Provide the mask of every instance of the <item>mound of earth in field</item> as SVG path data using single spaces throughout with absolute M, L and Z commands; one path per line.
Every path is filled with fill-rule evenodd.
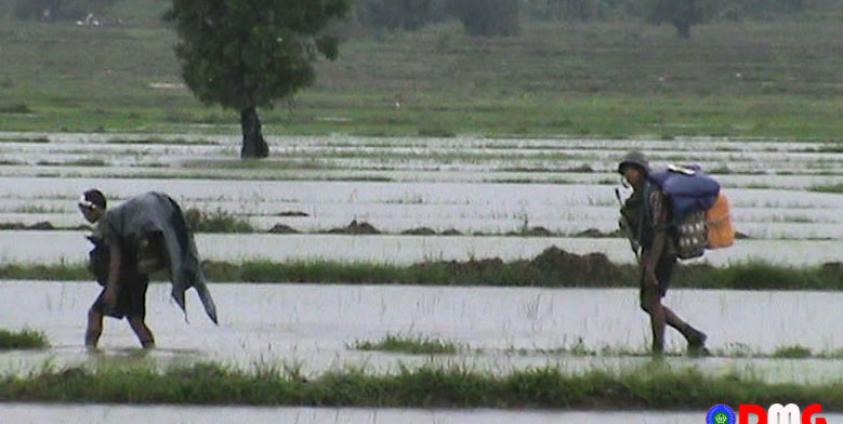
M 353 220 L 348 226 L 340 228 L 336 228 L 328 230 L 327 233 L 332 234 L 381 234 L 381 231 L 380 231 L 372 225 L 366 222 L 359 222 L 359 224 L 357 220 Z
M 507 263 L 498 258 L 462 261 L 447 261 L 431 262 L 413 265 L 420 274 L 438 272 L 446 283 L 459 284 L 509 285 L 524 286 L 587 286 L 591 287 L 616 285 L 618 280 L 627 280 L 635 276 L 631 266 L 618 266 L 609 261 L 608 257 L 600 252 L 583 255 L 574 254 L 553 246 L 544 250 L 541 254 L 530 260 L 519 260 Z

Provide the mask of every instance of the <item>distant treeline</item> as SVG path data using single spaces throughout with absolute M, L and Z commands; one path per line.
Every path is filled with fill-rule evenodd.
M 733 20 L 770 18 L 786 14 L 809 12 L 825 13 L 843 10 L 843 4 L 837 0 L 525 0 L 524 6 L 529 17 L 538 20 L 558 20 L 581 21 L 620 19 L 630 17 L 649 18 L 658 10 L 670 7 L 697 9 L 707 14 L 707 18 Z
M 787 15 L 803 13 L 843 13 L 843 3 L 838 0 L 356 0 L 355 16 L 359 23 L 376 28 L 414 30 L 453 16 L 463 23 L 467 32 L 476 35 L 510 35 L 518 32 L 521 20 L 542 21 L 578 21 L 583 22 L 634 18 L 653 23 L 670 22 L 678 27 L 716 20 L 752 20 L 776 18 Z
M 417 30 L 427 25 L 453 18 L 461 21 L 467 33 L 474 35 L 512 35 L 520 32 L 520 24 L 525 21 L 555 21 L 584 22 L 627 19 L 637 19 L 648 22 L 673 24 L 682 36 L 690 36 L 689 26 L 705 22 L 720 20 L 748 20 L 771 19 L 797 14 L 843 14 L 843 2 L 836 0 L 353 0 L 352 22 L 363 27 L 381 30 Z M 107 16 L 109 7 L 118 2 L 139 2 L 143 0 L 0 0 L 0 13 L 8 13 L 20 20 L 62 21 L 83 19 L 90 14 Z

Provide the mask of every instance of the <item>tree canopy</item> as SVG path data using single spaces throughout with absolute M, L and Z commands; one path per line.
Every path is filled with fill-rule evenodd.
M 316 75 L 311 62 L 322 56 L 334 60 L 338 54 L 338 39 L 323 33 L 331 22 L 345 16 L 350 7 L 349 0 L 173 0 L 172 8 L 165 14 L 165 20 L 174 24 L 179 40 L 174 49 L 181 63 L 183 77 L 187 85 L 202 102 L 240 111 L 244 132 L 244 152 L 247 144 L 247 118 L 256 120 L 259 143 L 263 143 L 256 114 L 246 117 L 259 107 L 272 107 L 274 101 L 288 97 L 300 89 L 313 84 Z M 258 152 L 257 157 L 266 156 Z

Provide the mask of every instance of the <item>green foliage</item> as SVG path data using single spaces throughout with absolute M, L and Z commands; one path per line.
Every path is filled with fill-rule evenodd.
M 455 354 L 458 350 L 457 345 L 451 342 L 419 336 L 414 337 L 410 337 L 398 335 L 387 334 L 384 338 L 376 342 L 366 341 L 358 341 L 353 344 L 354 349 L 366 351 L 376 351 L 397 352 L 415 354 Z
M 740 20 L 752 18 L 760 18 L 769 17 L 777 15 L 799 13 L 806 10 L 810 1 L 800 0 L 732 0 L 730 1 L 724 1 L 718 11 L 717 15 L 726 19 L 735 20 Z
M 384 28 L 389 30 L 402 29 L 411 31 L 419 29 L 430 23 L 442 20 L 445 16 L 444 0 L 361 0 L 356 2 L 356 14 L 358 21 L 365 25 L 380 29 Z
M 42 332 L 26 329 L 19 332 L 12 332 L 4 329 L 0 329 L 0 351 L 10 349 L 41 349 L 49 346 L 46 336 Z
M 346 0 L 175 0 L 172 7 L 165 15 L 165 19 L 174 25 L 179 38 L 175 51 L 181 63 L 183 79 L 194 94 L 206 104 L 218 103 L 224 107 L 240 111 L 248 108 L 272 106 L 274 100 L 285 98 L 314 82 L 315 74 L 312 63 L 321 55 L 329 59 L 336 59 L 338 40 L 323 33 L 330 23 L 345 16 L 350 6 Z
M 606 18 L 612 11 L 606 1 L 602 0 L 531 0 L 526 3 L 527 12 L 531 19 L 540 20 L 581 21 L 589 21 Z
M 794 14 L 812 11 L 820 13 L 832 11 L 841 11 L 841 6 L 832 0 L 680 0 L 646 1 L 636 0 L 526 0 L 524 5 L 530 18 L 537 20 L 589 21 L 598 20 L 638 18 L 643 17 L 651 19 L 663 18 L 657 21 L 672 23 L 675 17 L 693 17 L 693 12 L 697 12 L 696 18 L 703 20 L 691 24 L 703 22 L 709 19 L 743 20 L 748 19 L 768 19 L 790 14 Z
M 448 10 L 461 21 L 467 34 L 478 36 L 513 36 L 521 32 L 520 19 L 520 0 L 449 0 Z

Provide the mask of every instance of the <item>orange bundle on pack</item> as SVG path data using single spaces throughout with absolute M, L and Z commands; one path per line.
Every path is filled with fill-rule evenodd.
M 714 249 L 725 248 L 733 245 L 735 238 L 735 231 L 731 221 L 730 212 L 730 208 L 728 198 L 722 193 L 720 193 L 715 203 L 710 209 L 706 211 L 706 219 L 708 243 L 707 249 Z

